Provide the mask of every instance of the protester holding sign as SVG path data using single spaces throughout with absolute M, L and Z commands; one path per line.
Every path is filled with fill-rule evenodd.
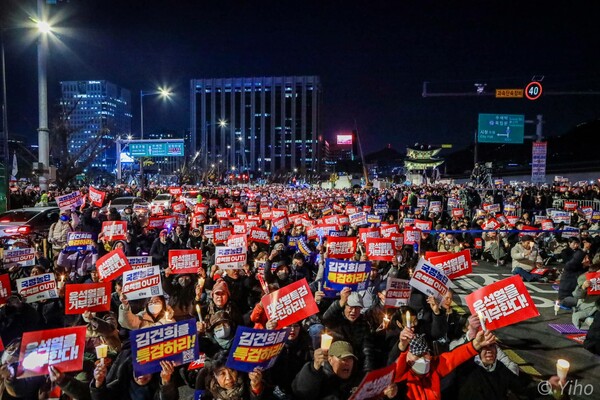
M 119 308 L 119 324 L 125 328 L 130 330 L 134 330 L 146 327 L 172 322 L 173 310 L 168 306 L 164 297 L 162 296 L 156 296 L 146 299 L 146 300 L 143 310 L 137 314 L 132 313 L 127 297 L 123 294 L 121 297 L 121 305 Z

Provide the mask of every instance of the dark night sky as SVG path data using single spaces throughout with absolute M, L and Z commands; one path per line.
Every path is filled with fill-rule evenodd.
M 544 75 L 544 91 L 600 90 L 600 35 L 599 10 L 594 1 L 548 2 L 512 1 L 299 1 L 145 0 L 70 0 L 51 7 L 51 13 L 58 19 L 60 42 L 52 42 L 49 70 L 49 102 L 57 102 L 60 80 L 108 80 L 133 91 L 133 132 L 139 131 L 139 91 L 168 83 L 177 94 L 173 103 L 160 106 L 158 99 L 145 99 L 145 129 L 189 129 L 189 79 L 198 78 L 288 75 L 320 75 L 323 88 L 323 134 L 330 139 L 353 128 L 356 119 L 366 153 L 377 150 L 388 143 L 400 150 L 410 143 L 453 143 L 458 149 L 472 142 L 478 113 L 518 113 L 532 119 L 539 113 L 546 118 L 545 135 L 561 134 L 580 123 L 600 117 L 600 96 L 543 96 L 539 101 L 494 99 L 490 97 L 422 98 L 422 81 L 431 81 L 432 92 L 474 91 L 474 82 L 486 82 L 489 89 L 524 87 L 534 75 Z M 9 131 L 37 139 L 37 85 L 35 44 L 29 39 L 32 30 L 20 29 L 5 31 L 8 91 Z M 4 26 L 18 26 L 35 7 L 35 0 L 0 0 L 0 10 Z M 526 134 L 533 134 L 533 127 L 526 127 Z

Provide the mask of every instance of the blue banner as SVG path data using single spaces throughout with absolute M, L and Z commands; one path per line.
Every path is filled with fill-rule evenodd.
M 130 337 L 132 352 L 134 372 L 136 376 L 153 373 L 161 371 L 160 361 L 173 361 L 177 366 L 197 360 L 199 352 L 197 339 L 196 321 L 191 319 L 166 325 L 162 325 L 136 330 L 130 332 Z
M 239 326 L 237 329 L 234 341 L 229 353 L 229 357 L 226 364 L 227 367 L 240 371 L 247 372 L 252 372 L 257 366 L 265 370 L 272 367 L 275 363 L 277 358 L 284 346 L 289 334 L 289 328 L 278 330 L 269 330 L 255 329 Z
M 82 232 L 68 232 L 67 235 L 67 246 L 64 251 L 71 252 L 81 250 L 90 250 L 90 251 L 95 249 L 93 235 L 92 233 Z
M 326 262 L 324 274 L 325 286 L 330 289 L 341 290 L 346 287 L 350 287 L 354 291 L 358 291 L 365 290 L 368 286 L 368 280 L 371 269 L 371 262 L 367 261 L 349 261 L 333 259 L 326 259 Z
M 301 236 L 289 236 L 288 238 L 288 242 L 287 246 L 290 248 L 294 248 L 298 249 L 298 242 L 304 238 Z

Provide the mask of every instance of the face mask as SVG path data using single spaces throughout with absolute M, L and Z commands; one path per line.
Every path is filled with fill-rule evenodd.
M 415 373 L 420 375 L 424 375 L 428 373 L 430 369 L 430 360 L 423 358 L 418 358 L 414 363 L 411 368 Z
M 149 305 L 148 306 L 148 311 L 153 315 L 157 315 L 162 309 L 162 304 L 151 304 Z
M 216 329 L 215 328 L 214 334 L 215 338 L 220 339 L 226 339 L 230 334 L 230 329 L 229 325 L 223 325 Z
M 65 215 L 61 215 L 60 218 L 60 220 L 66 222 L 70 220 L 70 217 L 69 217 Z
M 277 273 L 277 277 L 281 280 L 285 280 L 287 279 L 289 275 L 288 273 L 284 271 L 281 271 Z

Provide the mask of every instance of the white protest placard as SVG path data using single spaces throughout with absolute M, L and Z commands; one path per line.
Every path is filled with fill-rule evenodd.
M 241 246 L 216 246 L 215 249 L 215 263 L 219 269 L 242 269 L 246 263 L 247 259 L 247 253 L 245 248 Z
M 16 281 L 17 291 L 24 298 L 27 303 L 31 303 L 43 300 L 58 298 L 58 291 L 54 273 L 47 273 L 36 276 L 18 279 Z
M 451 281 L 449 279 L 444 273 L 436 268 L 429 262 L 422 258 L 421 257 L 417 265 L 410 281 L 410 285 L 428 296 L 433 296 L 439 300 L 445 295 L 448 290 L 448 287 Z
M 142 268 L 124 272 L 123 275 L 123 282 L 122 293 L 130 300 L 140 299 L 163 295 L 160 273 L 160 267 L 156 265 L 148 268 Z

